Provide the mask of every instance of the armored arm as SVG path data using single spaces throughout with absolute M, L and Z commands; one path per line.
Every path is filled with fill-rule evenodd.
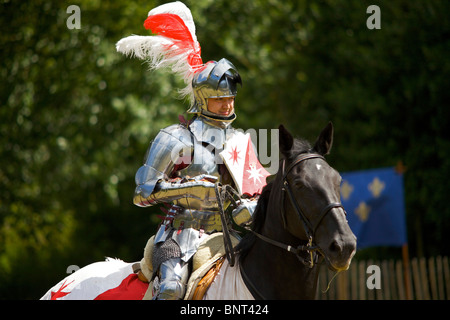
M 217 208 L 217 202 L 214 183 L 217 179 L 216 177 L 207 175 L 201 175 L 196 177 L 185 179 L 172 180 L 170 181 L 162 179 L 158 180 L 151 194 L 146 197 L 143 194 L 142 189 L 138 186 L 135 193 L 134 202 L 136 205 L 145 207 L 160 203 L 167 203 L 171 202 L 178 205 L 186 208 L 199 209 L 208 209 Z
M 178 168 L 190 165 L 193 150 L 193 146 L 190 132 L 184 127 L 179 125 L 175 125 L 160 131 L 150 146 L 145 159 L 144 165 L 140 167 L 136 174 L 136 188 L 133 203 L 138 206 L 145 207 L 160 203 L 166 203 L 170 202 L 188 208 L 188 207 L 197 209 L 204 208 L 216 207 L 217 203 L 214 188 L 214 182 L 218 179 L 214 176 L 202 175 L 195 177 L 177 177 L 176 173 Z

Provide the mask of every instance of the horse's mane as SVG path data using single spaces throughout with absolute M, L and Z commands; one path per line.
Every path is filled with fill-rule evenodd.
M 253 215 L 252 221 L 250 225 L 251 230 L 259 233 L 264 223 L 267 210 L 268 201 L 273 184 L 273 181 L 271 181 L 263 188 Z M 235 248 L 235 251 L 239 253 L 240 259 L 244 258 L 253 244 L 256 236 L 252 232 L 248 232 Z
M 263 189 L 259 198 L 253 217 L 251 225 L 251 229 L 255 231 L 256 232 L 260 232 L 262 228 L 264 223 L 267 210 L 267 206 L 271 190 L 273 185 L 273 181 L 270 181 Z
M 293 142 L 292 148 L 287 152 L 285 152 L 285 156 L 288 161 L 294 160 L 299 154 L 311 152 L 311 147 L 310 143 L 306 140 L 302 139 L 294 139 Z
M 250 225 L 251 230 L 260 233 L 265 221 L 269 198 L 273 185 L 274 180 L 272 180 L 263 188 L 253 215 L 252 221 Z M 287 161 L 291 161 L 295 159 L 299 154 L 311 152 L 311 147 L 310 143 L 306 140 L 302 139 L 294 139 L 293 144 L 290 150 L 286 152 L 286 150 L 283 154 Z M 248 252 L 248 251 L 252 246 L 256 238 L 255 234 L 249 231 L 245 236 L 234 250 L 240 254 L 240 260 L 244 259 Z

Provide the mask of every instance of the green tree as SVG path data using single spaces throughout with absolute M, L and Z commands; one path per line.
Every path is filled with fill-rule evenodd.
M 141 209 L 132 205 L 135 171 L 140 166 L 149 142 L 160 129 L 177 121 L 177 116 L 187 110 L 187 103 L 177 98 L 177 89 L 182 88 L 182 82 L 163 70 L 149 72 L 141 61 L 125 57 L 115 52 L 115 43 L 123 37 L 133 34 L 149 35 L 142 25 L 149 11 L 165 1 L 6 1 L 0 3 L 0 56 L 1 60 L 0 119 L 0 298 L 38 298 L 54 283 L 66 275 L 66 268 L 73 264 L 81 266 L 112 256 L 131 261 L 140 259 L 146 240 L 156 229 L 158 208 Z M 449 187 L 450 165 L 450 144 L 445 133 L 449 125 L 448 96 L 450 63 L 447 57 L 450 49 L 449 1 L 396 1 L 324 0 L 320 1 L 276 0 L 225 1 L 196 0 L 185 2 L 193 13 L 204 61 L 228 58 L 238 67 L 244 82 L 236 100 L 238 116 L 233 126 L 243 128 L 277 128 L 281 122 L 297 135 L 313 140 L 324 125 L 331 120 L 335 125 L 335 144 L 328 161 L 338 170 L 347 171 L 395 165 L 400 160 L 408 167 L 405 177 L 408 234 L 412 255 L 449 255 L 450 248 L 445 235 L 450 226 L 450 211 L 444 200 Z M 381 30 L 370 30 L 366 28 L 367 6 L 377 4 L 381 10 Z M 67 29 L 68 5 L 78 5 L 81 10 L 81 29 Z

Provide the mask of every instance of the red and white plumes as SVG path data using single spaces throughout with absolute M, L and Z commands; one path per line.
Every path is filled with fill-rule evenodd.
M 155 8 L 150 11 L 147 18 L 144 23 L 144 27 L 154 34 L 150 36 L 142 36 L 134 35 L 124 38 L 117 42 L 116 47 L 117 51 L 129 56 L 135 57 L 149 62 L 150 68 L 157 69 L 168 67 L 176 74 L 182 77 L 186 83 L 186 87 L 181 90 L 182 96 L 190 96 L 192 103 L 194 99 L 192 89 L 192 80 L 195 73 L 204 67 L 201 56 L 201 48 L 195 33 L 195 26 L 191 12 L 182 2 L 176 2 L 168 3 Z

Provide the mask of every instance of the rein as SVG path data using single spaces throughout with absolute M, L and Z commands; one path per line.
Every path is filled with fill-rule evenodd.
M 234 207 L 237 207 L 237 203 L 233 197 L 233 194 L 239 198 L 240 198 L 239 194 L 229 185 L 219 186 L 219 183 L 215 183 L 215 191 L 218 202 L 220 217 L 221 217 L 222 229 L 226 257 L 230 266 L 233 267 L 235 263 L 235 252 L 232 243 L 229 230 L 232 229 L 232 225 L 226 213 L 225 212 L 224 203 L 227 199 L 234 203 Z
M 293 246 L 282 243 L 271 239 L 267 237 L 252 230 L 249 230 L 254 234 L 262 240 L 273 245 L 281 248 L 289 252 L 294 254 L 303 264 L 311 268 L 315 265 L 313 264 L 318 262 L 318 258 L 314 259 L 313 252 L 321 249 L 316 245 L 312 245 L 312 237 L 306 245 L 300 245 L 295 248 Z M 310 260 L 304 258 L 299 254 L 306 251 L 306 252 L 310 253 Z

